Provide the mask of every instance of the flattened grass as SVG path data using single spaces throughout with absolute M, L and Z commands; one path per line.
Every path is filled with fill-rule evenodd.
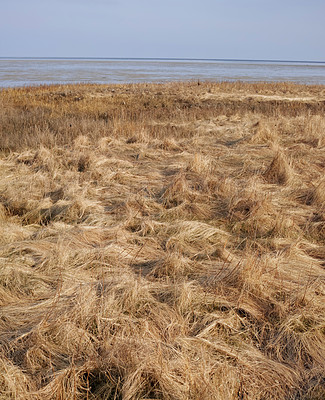
M 324 199 L 325 87 L 288 84 L 190 83 L 114 85 L 75 85 L 4 89 L 0 94 L 0 306 L 0 398 L 32 399 L 323 399 L 325 395 L 325 210 Z

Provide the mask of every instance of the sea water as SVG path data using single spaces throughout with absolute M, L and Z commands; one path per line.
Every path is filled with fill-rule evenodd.
M 220 60 L 176 59 L 118 59 L 56 58 L 0 58 L 0 87 L 25 86 L 44 84 L 84 83 L 130 83 L 198 80 L 203 81 L 234 81 L 238 80 L 253 82 L 261 81 L 274 82 L 286 81 L 304 84 L 325 84 L 325 62 L 315 62 L 301 61 L 297 62 L 285 61 Z

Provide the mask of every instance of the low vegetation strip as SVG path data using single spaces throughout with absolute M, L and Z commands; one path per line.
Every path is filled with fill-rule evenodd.
M 48 86 L 2 89 L 0 97 L 0 399 L 168 399 L 173 400 L 200 399 L 287 399 L 322 400 L 325 396 L 325 86 L 297 86 L 289 83 L 266 84 L 190 82 L 163 84 L 93 85 Z

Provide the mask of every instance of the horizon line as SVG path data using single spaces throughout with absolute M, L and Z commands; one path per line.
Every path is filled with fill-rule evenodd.
M 225 58 L 194 58 L 160 57 L 57 57 L 37 56 L 33 57 L 29 56 L 0 56 L 0 59 L 25 60 L 128 60 L 151 61 L 213 61 L 236 62 L 266 62 L 275 63 L 279 62 L 284 63 L 297 63 L 320 64 L 324 64 L 325 61 L 299 60 L 292 60 L 270 59 L 247 59 Z

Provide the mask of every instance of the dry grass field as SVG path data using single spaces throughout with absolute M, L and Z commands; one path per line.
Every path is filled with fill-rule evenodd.
M 2 89 L 0 96 L 0 399 L 39 400 L 90 399 L 249 400 L 285 399 L 324 400 L 325 393 L 325 87 L 284 84 L 207 83 L 190 82 L 165 84 L 93 85 L 46 86 Z

